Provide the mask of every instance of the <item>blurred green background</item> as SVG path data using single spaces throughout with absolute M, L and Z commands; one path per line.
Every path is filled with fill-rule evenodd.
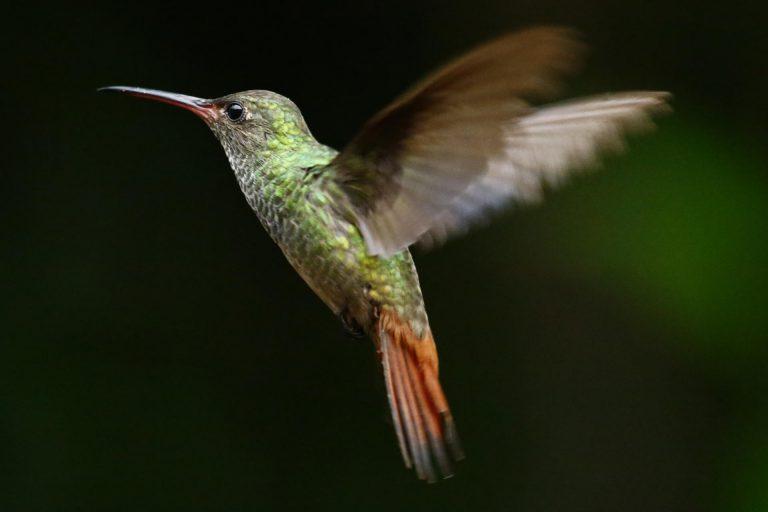
M 221 510 L 768 511 L 768 166 L 768 61 L 767 4 L 735 0 L 727 3 L 522 0 L 418 3 L 394 0 L 378 6 L 348 1 L 223 3 L 207 6 L 19 5 L 5 8 L 2 95 L 4 163 L 0 168 L 0 322 L 0 511 L 151 510 Z M 369 342 L 345 339 L 340 326 L 284 260 L 242 198 L 218 143 L 194 116 L 165 106 L 95 93 L 96 87 L 113 84 L 142 85 L 210 97 L 254 87 L 275 90 L 296 100 L 318 140 L 340 148 L 366 118 L 435 65 L 493 35 L 540 22 L 577 26 L 593 48 L 585 72 L 572 81 L 569 95 L 640 88 L 673 90 L 675 112 L 650 136 L 632 139 L 628 155 L 606 160 L 603 171 L 579 177 L 540 207 L 518 210 L 432 253 L 415 255 L 441 356 L 443 379 L 468 455 L 453 479 L 428 487 L 403 468 L 388 417 L 378 363 Z

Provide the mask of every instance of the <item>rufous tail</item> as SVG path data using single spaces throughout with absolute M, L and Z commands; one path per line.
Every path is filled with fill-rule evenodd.
M 432 334 L 428 332 L 420 339 L 413 331 L 408 323 L 399 318 L 396 312 L 386 307 L 380 311 L 377 327 L 377 344 L 384 372 L 388 397 L 395 429 L 404 461 L 407 467 L 414 468 L 419 478 L 433 482 L 439 477 L 447 478 L 453 475 L 452 462 L 464 458 L 449 407 L 438 379 L 438 358 Z

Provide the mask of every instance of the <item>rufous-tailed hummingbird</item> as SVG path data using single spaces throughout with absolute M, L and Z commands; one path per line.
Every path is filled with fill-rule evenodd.
M 246 200 L 293 267 L 350 331 L 371 337 L 381 360 L 395 431 L 406 466 L 413 467 L 420 478 L 430 481 L 452 475 L 452 461 L 463 457 L 450 410 L 438 378 L 438 358 L 409 246 L 415 243 L 433 245 L 461 232 L 502 205 L 538 201 L 544 186 L 559 185 L 571 170 L 590 168 L 602 150 L 621 149 L 624 133 L 650 126 L 650 115 L 667 109 L 668 93 L 645 91 L 615 93 L 534 107 L 556 94 L 561 77 L 576 68 L 584 46 L 572 30 L 555 27 L 538 27 L 503 36 L 479 47 L 434 72 L 373 116 L 341 152 L 316 141 L 295 104 L 283 96 L 264 90 L 245 91 L 210 100 L 142 88 L 116 86 L 103 88 L 181 106 L 202 118 L 220 141 Z

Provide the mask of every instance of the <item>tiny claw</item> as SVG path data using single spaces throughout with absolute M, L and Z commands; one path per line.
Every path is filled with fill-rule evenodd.
M 347 309 L 338 314 L 346 334 L 351 337 L 355 339 L 361 339 L 365 337 L 365 331 L 356 320 L 352 317 Z

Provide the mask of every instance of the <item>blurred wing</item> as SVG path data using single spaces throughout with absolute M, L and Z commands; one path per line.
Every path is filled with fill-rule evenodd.
M 547 27 L 531 29 L 502 37 L 476 49 L 435 72 L 369 120 L 354 139 L 333 162 L 338 182 L 350 199 L 358 225 L 372 254 L 391 255 L 419 240 L 441 240 L 510 198 L 531 199 L 538 195 L 542 183 L 553 182 L 574 164 L 587 164 L 601 144 L 616 143 L 622 130 L 645 117 L 649 107 L 663 102 L 658 93 L 634 93 L 638 102 L 615 108 L 605 106 L 611 97 L 535 110 L 527 102 L 541 100 L 556 94 L 559 76 L 576 68 L 583 47 L 571 30 Z M 613 97 L 618 102 L 629 95 Z
M 488 160 L 487 172 L 473 182 L 450 202 L 444 211 L 432 219 L 428 231 L 418 238 L 420 245 L 427 247 L 438 245 L 450 237 L 464 232 L 476 222 L 484 220 L 488 214 L 511 203 L 528 203 L 540 200 L 544 186 L 554 187 L 561 184 L 570 172 L 585 169 L 598 163 L 600 153 L 621 151 L 624 146 L 624 134 L 642 131 L 652 127 L 651 115 L 667 110 L 668 93 L 644 91 L 603 95 L 555 104 L 536 110 L 509 123 L 504 129 L 504 151 Z

